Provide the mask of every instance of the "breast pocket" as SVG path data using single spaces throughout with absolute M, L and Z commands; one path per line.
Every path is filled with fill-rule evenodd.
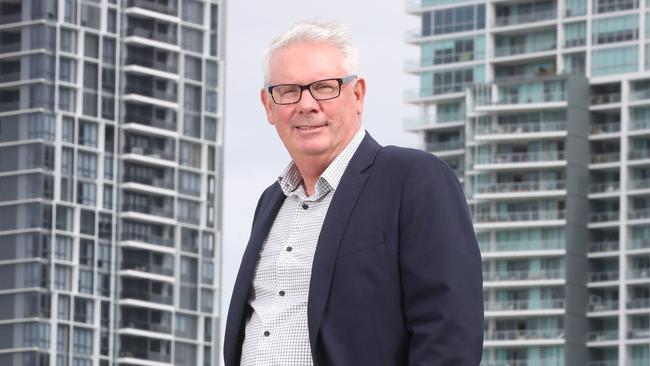
M 338 258 L 340 258 L 363 251 L 385 243 L 384 231 L 380 230 L 376 230 L 370 234 L 362 237 L 361 239 L 347 242 L 344 242 L 339 251 Z

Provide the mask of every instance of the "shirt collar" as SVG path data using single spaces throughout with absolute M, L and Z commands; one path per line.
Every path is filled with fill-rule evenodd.
M 344 149 L 325 170 L 319 178 L 316 184 L 316 196 L 320 196 L 319 192 L 323 189 L 330 188 L 335 191 L 350 161 L 366 134 L 366 131 L 360 127 L 352 139 Z M 285 195 L 288 196 L 297 189 L 302 181 L 302 177 L 295 163 L 292 160 L 277 179 Z

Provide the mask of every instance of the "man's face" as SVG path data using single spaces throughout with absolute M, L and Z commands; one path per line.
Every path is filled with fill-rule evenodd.
M 261 92 L 261 98 L 264 105 L 269 123 L 274 125 L 283 143 L 294 160 L 307 157 L 323 159 L 329 163 L 343 150 L 360 126 L 365 93 L 365 81 L 361 78 L 342 85 L 339 97 L 316 102 L 308 90 L 303 90 L 301 100 L 297 104 L 283 105 L 275 104 L 265 88 Z M 343 54 L 337 49 L 324 43 L 300 43 L 277 50 L 270 61 L 270 85 L 287 84 L 305 85 L 322 79 L 339 78 L 347 76 L 343 66 Z

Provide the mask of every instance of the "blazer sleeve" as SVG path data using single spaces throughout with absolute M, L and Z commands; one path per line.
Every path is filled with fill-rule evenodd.
M 408 175 L 403 189 L 399 224 L 400 250 L 400 266 L 405 317 L 410 337 L 409 350 L 409 365 L 444 366 L 475 366 L 480 364 L 482 352 L 483 334 L 483 301 L 481 260 L 469 212 L 462 189 L 455 174 L 445 162 L 432 155 L 424 157 L 414 164 Z

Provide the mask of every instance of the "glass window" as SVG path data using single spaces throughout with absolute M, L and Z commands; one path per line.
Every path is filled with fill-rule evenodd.
M 201 59 L 196 57 L 186 56 L 185 59 L 185 77 L 194 80 L 201 81 L 202 69 L 202 64 Z
M 72 238 L 65 236 L 61 235 L 57 235 L 55 241 L 55 258 L 61 260 L 72 261 L 72 244 L 73 246 Z
M 97 124 L 91 121 L 81 120 L 79 123 L 78 140 L 81 145 L 93 147 L 97 147 L 97 135 L 98 131 Z
M 105 37 L 103 39 L 103 54 L 102 59 L 104 63 L 109 65 L 113 65 L 115 64 L 116 52 L 115 40 L 111 38 Z
M 78 164 L 77 171 L 78 175 L 82 177 L 95 179 L 97 175 L 97 159 L 96 154 L 91 153 L 83 151 L 78 151 Z
M 62 57 L 61 56 L 60 61 L 59 80 L 74 83 L 76 82 L 76 60 L 68 58 Z
M 210 141 L 215 142 L 217 138 L 217 121 L 215 118 L 209 117 L 205 117 L 205 134 L 204 138 Z
M 117 25 L 117 19 L 116 10 L 111 8 L 110 7 L 107 11 L 107 31 L 111 33 L 116 33 Z
M 64 0 L 64 21 L 68 23 L 75 24 L 77 23 L 77 13 L 76 8 L 77 0 Z
M 90 235 L 95 235 L 95 214 L 93 211 L 85 210 L 81 210 L 80 215 L 80 233 Z
M 74 353 L 78 354 L 87 355 L 92 355 L 93 343 L 93 331 L 89 329 L 79 328 L 75 328 L 74 331 L 73 349 Z
M 70 297 L 66 295 L 59 295 L 58 298 L 58 305 L 57 309 L 58 313 L 58 319 L 63 320 L 69 320 L 70 318 Z
M 67 266 L 59 265 L 55 265 L 55 279 L 54 284 L 56 289 L 60 290 L 69 291 L 71 290 L 71 268 Z
M 95 34 L 85 33 L 84 52 L 84 56 L 97 59 L 99 56 L 99 41 L 98 36 L 94 35 Z
M 592 51 L 592 68 L 591 70 L 592 76 L 598 76 L 625 73 L 637 71 L 638 67 L 638 46 L 629 46 L 625 47 L 611 48 Z
M 198 53 L 202 53 L 203 49 L 203 39 L 202 41 L 203 32 L 198 30 L 193 29 L 188 27 L 182 27 L 182 46 L 185 50 L 194 52 Z
M 75 90 L 67 87 L 59 86 L 59 109 L 70 112 L 75 112 Z
M 202 283 L 205 284 L 211 285 L 213 283 L 214 277 L 214 265 L 211 261 L 203 260 L 202 263 Z
M 74 136 L 75 138 L 74 125 L 74 119 L 71 117 L 63 116 L 62 119 L 62 140 L 65 142 L 74 143 L 75 141 Z
M 96 187 L 95 183 L 79 181 L 77 184 L 77 203 L 84 205 L 93 206 L 96 204 Z
M 213 291 L 208 289 L 202 289 L 201 292 L 201 311 L 204 312 L 212 313 L 213 309 L 214 302 L 213 295 Z
M 203 3 L 195 0 L 182 0 L 182 19 L 185 21 L 194 23 L 199 24 L 203 24 Z
M 201 168 L 201 146 L 198 144 L 192 143 L 185 141 L 181 141 L 180 145 L 179 164 L 187 166 L 197 168 Z
M 185 84 L 184 105 L 185 110 L 195 111 L 197 112 L 201 111 L 201 88 L 199 87 L 188 84 Z
M 61 28 L 60 37 L 60 46 L 62 51 L 64 51 L 76 54 L 77 50 L 77 34 L 75 30 L 65 29 L 67 28 Z
M 103 198 L 103 208 L 108 209 L 112 209 L 113 207 L 113 190 L 112 185 L 104 185 Z
M 205 101 L 206 106 L 205 111 L 213 113 L 217 113 L 218 101 L 217 91 L 211 90 L 206 90 Z
M 206 61 L 206 83 L 207 87 L 217 87 L 218 85 L 218 67 L 216 62 L 212 61 Z
M 99 30 L 100 29 L 101 19 L 100 20 L 101 12 L 98 6 L 82 2 L 81 7 L 81 26 L 84 26 Z

